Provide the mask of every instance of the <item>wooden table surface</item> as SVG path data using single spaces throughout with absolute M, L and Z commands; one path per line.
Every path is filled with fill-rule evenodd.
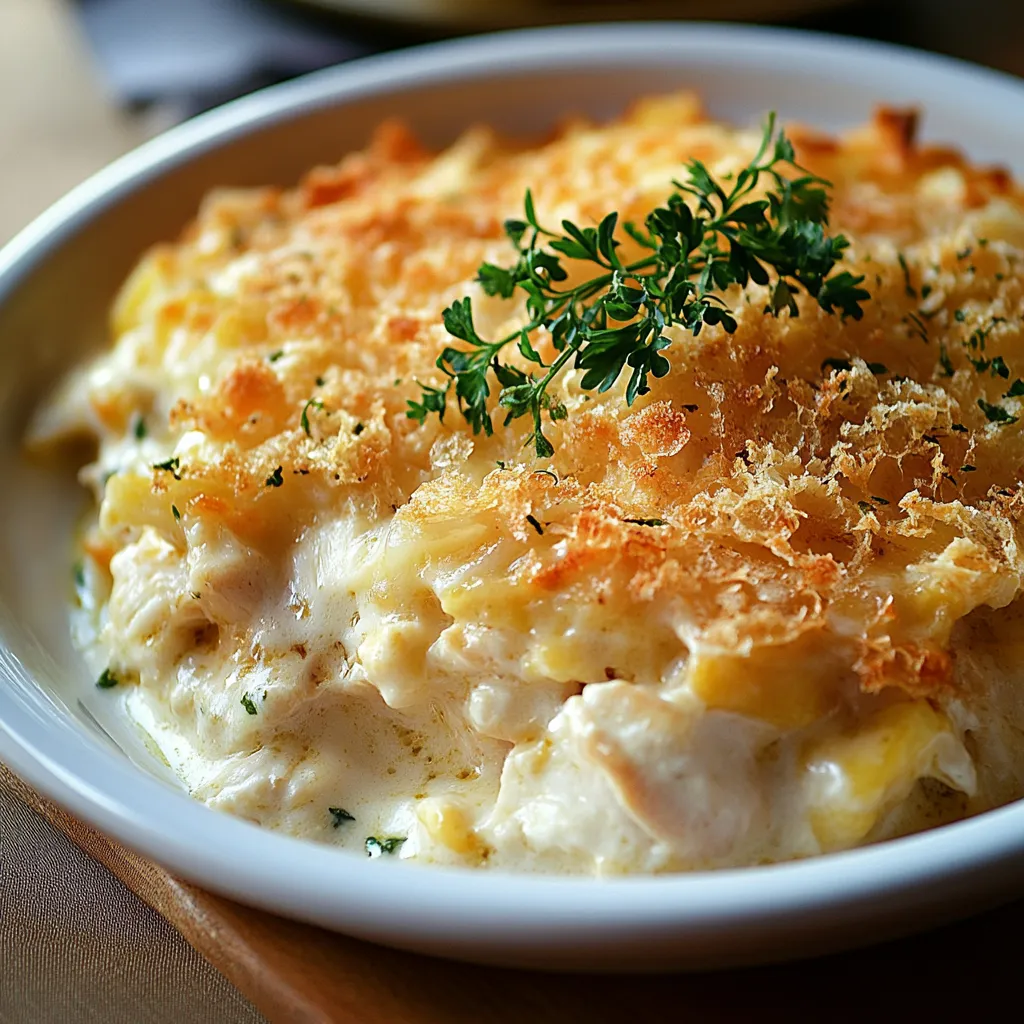
M 0 784 L 14 791 L 163 914 L 273 1022 L 365 1022 L 369 1024 L 437 1024 L 454 1021 L 521 1022 L 619 1021 L 651 1017 L 721 1022 L 752 1020 L 890 1018 L 898 1011 L 943 1020 L 978 1011 L 1017 994 L 1019 934 L 1024 928 L 1024 902 L 923 936 L 844 955 L 793 965 L 714 974 L 630 977 L 559 975 L 465 966 L 387 950 L 242 907 L 178 881 L 39 798 L 0 766 Z M 138 121 L 113 109 L 88 63 L 62 0 L 0 0 L 0 97 L 0 140 L 6 157 L 0 169 L 0 242 L 63 191 L 147 134 Z

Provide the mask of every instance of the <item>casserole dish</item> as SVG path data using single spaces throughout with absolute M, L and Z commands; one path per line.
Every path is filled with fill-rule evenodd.
M 177 129 L 118 162 L 64 199 L 10 244 L 0 259 L 0 327 L 11 365 L 0 396 L 4 467 L 3 544 L 0 757 L 35 787 L 86 820 L 195 883 L 268 909 L 391 945 L 483 961 L 556 967 L 631 968 L 715 966 L 804 955 L 898 934 L 1012 895 L 1024 844 L 1024 808 L 1017 804 L 953 826 L 870 848 L 793 864 L 683 876 L 606 881 L 504 876 L 370 861 L 267 833 L 189 801 L 135 733 L 91 693 L 88 674 L 69 642 L 66 612 L 69 541 L 81 502 L 72 474 L 25 463 L 17 452 L 27 413 L 61 370 L 103 341 L 110 298 L 141 251 L 151 242 L 175 235 L 211 186 L 294 182 L 304 169 L 361 146 L 374 125 L 391 114 L 403 115 L 428 144 L 444 144 L 469 122 L 487 120 L 504 133 L 540 134 L 567 111 L 610 117 L 637 96 L 688 86 L 699 89 L 713 117 L 750 124 L 770 105 L 783 116 L 832 129 L 863 120 L 875 103 L 924 107 L 924 138 L 956 142 L 975 162 L 996 161 L 1024 171 L 1024 87 L 990 72 L 890 48 L 788 32 L 703 26 L 635 26 L 537 31 L 442 44 L 353 64 L 248 98 Z

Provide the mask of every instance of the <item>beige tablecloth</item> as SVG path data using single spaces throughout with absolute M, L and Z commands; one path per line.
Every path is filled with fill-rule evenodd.
M 262 1019 L 249 1003 L 156 912 L 145 905 L 104 867 L 93 860 L 8 791 L 0 787 L 0 1024 L 258 1024 Z

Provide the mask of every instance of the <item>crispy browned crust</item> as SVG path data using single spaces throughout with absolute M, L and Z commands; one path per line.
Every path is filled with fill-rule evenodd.
M 694 650 L 749 656 L 791 645 L 841 655 L 866 692 L 895 686 L 917 696 L 946 693 L 953 681 L 952 623 L 981 604 L 1005 605 L 1019 593 L 1022 430 L 988 422 L 976 401 L 1000 402 L 1008 381 L 968 365 L 971 332 L 986 330 L 986 350 L 1024 377 L 1021 192 L 1004 171 L 972 167 L 957 152 L 916 143 L 917 112 L 879 109 L 871 123 L 838 139 L 794 126 L 798 160 L 834 182 L 833 227 L 851 236 L 849 269 L 864 276 L 872 297 L 859 324 L 826 315 L 802 295 L 799 318 L 765 316 L 762 290 L 733 295 L 740 323 L 734 336 L 709 328 L 697 340 L 681 332 L 668 352 L 673 370 L 630 410 L 618 390 L 592 400 L 568 384 L 569 419 L 546 428 L 557 449 L 548 475 L 524 451 L 521 423 L 464 445 L 442 470 L 437 447 L 468 431 L 452 403 L 443 422 L 419 426 L 404 415 L 418 381 L 438 383 L 434 361 L 446 340 L 439 311 L 468 290 L 481 259 L 509 260 L 501 226 L 532 186 L 542 218 L 593 222 L 611 208 L 636 221 L 668 193 L 670 173 L 692 155 L 728 170 L 750 155 L 757 138 L 701 121 L 692 96 L 644 102 L 603 132 L 574 121 L 538 148 L 516 149 L 477 129 L 440 157 L 429 153 L 399 124 L 382 125 L 367 151 L 311 172 L 295 191 L 231 194 L 210 200 L 180 243 L 155 251 L 165 282 L 158 306 L 135 320 L 218 341 L 212 388 L 181 396 L 171 416 L 172 433 L 198 428 L 216 445 L 216 455 L 182 459 L 179 481 L 154 470 L 153 488 L 181 495 L 193 514 L 224 514 L 227 507 L 275 509 L 297 520 L 348 495 L 417 529 L 472 516 L 492 524 L 511 545 L 507 568 L 536 599 L 574 589 L 585 599 L 611 603 L 634 625 L 672 608 Z M 207 285 L 211 277 L 239 258 L 250 267 L 227 295 Z M 517 313 L 474 294 L 490 334 Z M 939 348 L 949 351 L 957 372 L 944 377 Z M 624 520 L 653 518 L 669 525 L 652 527 Z M 279 466 L 285 486 L 265 486 Z M 527 523 L 528 514 L 546 526 L 542 537 Z

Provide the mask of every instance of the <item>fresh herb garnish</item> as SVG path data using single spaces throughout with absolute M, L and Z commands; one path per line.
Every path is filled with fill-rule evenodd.
M 338 807 L 329 807 L 328 810 L 332 818 L 332 826 L 336 829 L 345 823 L 355 821 L 355 817 L 346 810 Z
M 144 439 L 147 435 L 147 427 L 144 419 L 141 415 L 136 417 L 134 424 L 133 431 L 134 437 L 138 440 Z
M 431 413 L 438 413 L 439 419 L 443 421 L 451 378 L 443 389 L 425 384 L 417 380 L 415 382 L 421 389 L 420 401 L 407 400 L 407 417 L 415 420 L 422 424 Z M 485 431 L 494 432 L 488 415 L 486 423 L 490 426 L 482 426 Z M 490 390 L 481 399 L 476 399 L 485 403 Z
M 278 466 L 270 476 L 265 481 L 266 486 L 271 487 L 280 487 L 283 483 L 282 466 Z
M 969 464 L 965 464 L 960 467 L 961 472 L 972 472 L 976 471 L 977 467 L 973 465 Z
M 97 688 L 106 689 L 116 687 L 121 682 L 108 666 L 100 675 L 96 682 Z
M 317 376 L 315 379 L 316 386 L 320 387 L 324 386 L 325 382 L 325 378 L 321 376 Z
M 888 369 L 884 364 L 876 362 L 867 362 L 867 369 L 874 375 L 882 375 L 888 373 Z
M 965 433 L 969 432 L 966 426 L 960 423 L 951 423 L 951 429 L 956 432 Z
M 84 562 L 81 560 L 74 562 L 73 571 L 73 576 L 76 589 L 84 589 L 86 583 Z
M 627 518 L 622 521 L 629 523 L 647 527 L 661 527 L 669 525 L 666 521 L 658 518 Z
M 406 837 L 392 837 L 380 838 L 373 836 L 369 836 L 365 841 L 365 846 L 368 856 L 375 858 L 385 854 L 393 854 L 406 841 Z
M 544 530 L 540 522 L 532 514 L 528 514 L 526 517 L 527 522 L 533 527 L 538 534 L 543 535 Z
M 1016 397 L 1024 395 L 1024 380 L 1017 378 L 1014 382 L 1006 392 L 1005 392 L 1003 397 Z
M 248 714 L 254 716 L 258 714 L 256 706 L 249 693 L 247 692 L 241 696 L 240 703 Z
M 180 512 L 176 505 L 172 504 L 171 509 L 173 517 L 176 522 L 180 521 Z
M 304 406 L 300 418 L 300 426 L 307 435 L 311 435 L 311 431 L 308 416 L 308 411 L 311 407 L 318 410 L 324 410 L 324 404 L 320 400 L 314 399 L 309 399 Z
M 178 457 L 173 457 L 163 462 L 159 463 L 153 465 L 153 469 L 166 471 L 170 472 L 175 480 L 182 480 L 179 471 L 180 465 L 180 461 Z
M 353 431 L 354 436 L 358 436 L 365 430 L 365 426 L 362 422 L 358 422 L 354 428 Z
M 876 495 L 871 495 L 871 500 L 877 504 L 882 505 L 889 505 L 890 503 L 888 500 Z
M 274 363 L 284 356 L 284 352 L 283 348 L 282 350 L 277 350 L 269 354 L 267 358 L 270 363 Z
M 524 218 L 505 221 L 505 231 L 519 253 L 514 266 L 483 263 L 476 278 L 487 295 L 509 299 L 518 290 L 526 294 L 527 325 L 493 342 L 477 332 L 470 297 L 457 300 L 442 314 L 446 331 L 469 348 L 445 347 L 435 363 L 448 379 L 441 388 L 420 384 L 420 401 L 408 401 L 407 416 L 422 423 L 432 412 L 443 418 L 452 384 L 461 413 L 475 433 L 493 433 L 488 403 L 494 383 L 500 387 L 498 403 L 506 412 L 505 423 L 526 415 L 533 420 L 530 440 L 538 457 L 551 457 L 554 448 L 542 431 L 542 414 L 555 421 L 567 418 L 567 408 L 550 394 L 549 386 L 570 362 L 583 373 L 578 386 L 584 391 L 608 391 L 628 367 L 627 405 L 649 391 L 649 376 L 664 377 L 671 367 L 662 352 L 672 343 L 664 329 L 678 324 L 696 336 L 707 324 L 734 333 L 738 323 L 720 293 L 733 285 L 771 285 L 765 313 L 798 315 L 795 293 L 806 291 L 826 313 L 859 319 L 868 293 L 860 287 L 863 277 L 833 270 L 849 245 L 846 237 L 827 235 L 829 183 L 796 165 L 793 147 L 770 114 L 757 155 L 725 185 L 717 181 L 706 166 L 695 158 L 686 165 L 688 176 L 641 227 L 626 222 L 622 229 L 646 254 L 626 264 L 619 256 L 618 213 L 608 213 L 597 227 L 580 227 L 565 219 L 559 233 L 541 225 L 530 190 L 525 193 Z M 562 259 L 594 264 L 600 273 L 572 287 L 560 287 L 570 277 Z M 501 352 L 513 342 L 524 359 L 546 372 L 538 376 L 500 360 Z M 533 337 L 542 327 L 549 333 L 556 355 L 548 365 L 534 347 Z M 751 199 L 751 194 L 765 176 L 771 184 L 765 199 Z M 792 179 L 781 173 L 787 165 L 800 173 Z

